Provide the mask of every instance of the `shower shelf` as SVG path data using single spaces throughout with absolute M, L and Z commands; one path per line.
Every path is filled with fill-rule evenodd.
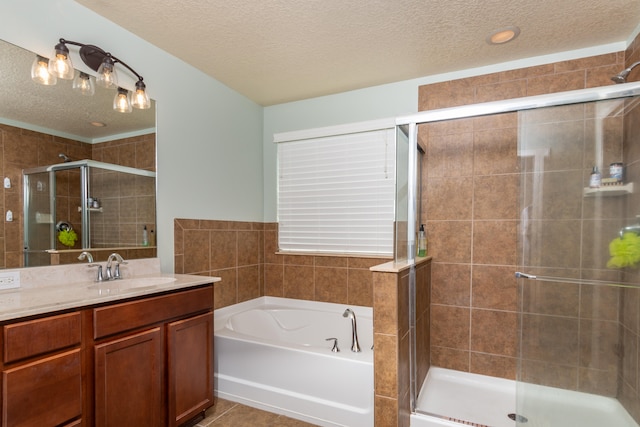
M 620 196 L 634 193 L 633 192 L 633 183 L 628 183 L 624 185 L 607 186 L 603 186 L 598 188 L 592 188 L 588 187 L 584 188 L 583 193 L 585 197 L 593 197 L 599 195 L 605 197 Z
M 103 212 L 103 208 L 101 207 L 99 208 L 88 208 L 88 211 L 93 212 Z M 82 211 L 82 207 L 79 206 L 78 208 L 78 212 L 80 212 Z

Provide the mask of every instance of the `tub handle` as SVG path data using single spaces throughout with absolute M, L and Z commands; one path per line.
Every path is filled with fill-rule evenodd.
M 338 346 L 338 339 L 333 337 L 331 338 L 326 338 L 326 341 L 334 340 L 333 345 L 331 351 L 334 352 L 340 352 L 340 350 Z

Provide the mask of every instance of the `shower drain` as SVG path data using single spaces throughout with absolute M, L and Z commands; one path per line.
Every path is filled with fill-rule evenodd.
M 527 423 L 528 421 L 529 420 L 525 417 L 524 416 L 513 413 L 511 413 L 507 416 L 512 420 L 516 421 L 519 423 Z
M 465 425 L 476 427 L 491 427 L 486 425 L 472 422 L 455 418 L 451 417 L 443 417 L 446 419 L 460 424 Z

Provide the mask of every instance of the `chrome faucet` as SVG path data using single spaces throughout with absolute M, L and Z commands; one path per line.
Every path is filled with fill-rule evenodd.
M 97 273 L 96 282 L 100 282 L 104 280 L 102 268 L 102 265 L 98 264 L 94 264 L 94 260 L 93 257 L 90 252 L 84 251 L 83 250 L 78 257 L 79 260 L 82 261 L 86 259 L 88 263 L 88 267 L 97 267 Z
M 90 252 L 84 251 L 83 252 L 82 251 L 78 257 L 78 260 L 82 261 L 86 258 L 88 263 L 91 264 L 95 261 L 94 260 L 93 257 Z
M 114 280 L 121 279 L 120 271 L 119 268 L 120 264 L 128 264 L 122 257 L 122 256 L 117 253 L 112 253 L 109 257 L 107 262 L 106 269 L 106 280 Z M 112 273 L 112 264 L 115 260 L 116 265 L 114 270 Z
M 347 318 L 347 317 L 351 319 L 352 331 L 352 341 L 351 352 L 360 352 L 361 350 L 358 341 L 357 330 L 356 317 L 354 312 L 348 307 L 343 314 L 343 317 Z

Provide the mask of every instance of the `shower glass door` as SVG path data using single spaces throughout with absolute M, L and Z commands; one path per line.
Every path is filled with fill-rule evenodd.
M 520 187 L 519 259 L 517 268 L 525 275 L 519 280 L 520 298 L 520 348 L 518 360 L 516 425 L 611 427 L 638 426 L 630 414 L 640 415 L 638 359 L 640 292 L 638 270 L 640 266 L 640 199 L 637 194 L 640 175 L 640 114 L 637 97 L 543 108 L 519 112 L 518 154 L 521 166 Z M 617 163 L 624 163 L 624 174 L 620 175 Z M 601 176 L 592 175 L 595 169 Z
M 24 175 L 24 203 L 25 221 L 24 246 L 24 266 L 39 266 L 50 265 L 50 257 L 47 250 L 55 246 L 55 178 L 52 172 L 42 172 L 31 175 Z

